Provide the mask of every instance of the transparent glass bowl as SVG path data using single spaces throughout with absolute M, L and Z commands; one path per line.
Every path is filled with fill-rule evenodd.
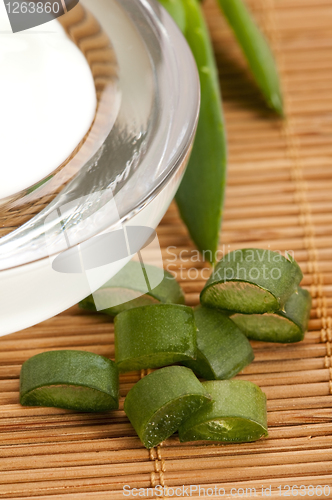
M 118 229 L 133 226 L 156 228 L 172 200 L 181 180 L 187 163 L 197 124 L 199 109 L 199 82 L 196 66 L 185 40 L 172 20 L 159 4 L 152 0 L 82 0 L 80 5 L 91 11 L 109 37 L 114 51 L 113 70 L 107 72 L 108 85 L 98 62 L 93 65 L 99 87 L 100 113 L 85 142 L 65 166 L 42 184 L 16 196 L 14 200 L 0 200 L 0 208 L 10 206 L 18 222 L 28 202 L 35 206 L 43 199 L 43 210 L 0 239 L 0 335 L 11 333 L 33 325 L 60 313 L 93 292 L 120 270 L 130 259 L 134 252 L 112 262 L 97 262 L 87 270 L 75 268 L 60 272 L 53 263 L 61 254 L 69 258 L 83 247 L 93 254 L 96 237 Z M 151 234 L 143 232 L 137 243 L 142 248 Z M 88 41 L 94 43 L 93 35 Z

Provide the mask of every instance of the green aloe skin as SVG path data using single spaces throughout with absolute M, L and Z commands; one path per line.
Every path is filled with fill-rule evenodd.
M 94 296 L 98 299 L 98 304 L 103 304 L 106 306 L 100 312 L 111 316 L 115 316 L 124 311 L 137 307 L 159 303 L 185 304 L 185 299 L 184 294 L 180 286 L 174 277 L 168 272 L 151 265 L 145 265 L 143 269 L 141 262 L 131 261 L 110 280 L 92 295 L 80 302 L 79 307 L 89 311 L 96 312 Z M 159 283 L 161 274 L 163 272 L 163 280 L 155 287 L 154 283 Z M 111 306 L 112 303 L 117 305 Z
M 187 26 L 186 14 L 184 4 L 184 0 L 159 0 L 159 2 L 168 12 L 177 24 L 183 34 L 186 32 L 186 24 Z
M 242 0 L 218 0 L 220 7 L 232 29 L 243 51 L 253 75 L 268 105 L 279 114 L 283 116 L 283 102 L 279 76 L 275 60 L 268 43 L 245 4 Z
M 256 314 L 249 315 L 236 313 L 230 316 L 231 318 L 248 338 L 255 340 L 269 342 L 289 343 L 302 341 L 307 330 L 309 320 L 312 301 L 309 292 L 299 287 L 297 291 L 293 293 L 286 303 L 283 310 L 272 313 L 266 313 L 262 315 Z
M 247 338 L 236 325 L 221 312 L 209 308 L 199 307 L 194 311 L 196 325 L 198 329 L 197 334 L 197 344 L 198 348 L 197 359 L 183 362 L 181 363 L 190 368 L 199 376 L 208 380 L 221 379 L 228 379 L 234 376 L 254 360 L 254 354 L 251 346 Z
M 115 360 L 121 372 L 161 367 L 186 360 L 194 360 L 197 354 L 196 335 L 196 328 L 193 311 L 190 307 L 178 305 L 162 304 L 131 309 L 116 316 L 114 328 L 115 340 Z
M 20 403 L 25 406 L 39 406 L 54 407 L 91 412 L 106 411 L 119 408 L 119 389 L 118 370 L 115 363 L 107 358 L 86 351 L 62 350 L 42 353 L 31 358 L 23 364 L 20 376 Z
M 257 440 L 264 436 L 268 436 L 267 427 L 267 420 L 266 397 L 259 387 L 251 382 L 239 380 L 232 380 L 228 381 L 209 381 L 202 384 L 213 399 L 212 403 L 203 407 L 194 414 L 189 417 L 179 428 L 179 437 L 181 442 L 203 440 L 221 441 L 227 443 L 249 442 Z
M 176 432 L 182 423 L 203 406 L 211 403 L 211 397 L 208 392 L 190 369 L 180 366 L 173 366 L 160 369 L 148 375 L 135 384 L 126 397 L 124 404 L 124 410 L 145 447 L 149 449 L 159 444 Z
M 176 200 L 182 217 L 194 242 L 207 260 L 214 264 L 222 218 L 226 178 L 227 146 L 225 129 L 217 70 L 208 30 L 198 0 L 159 0 L 176 22 L 185 36 L 195 58 L 199 73 L 201 88 L 201 107 L 197 133 L 188 167 L 181 185 L 176 196 Z M 267 41 L 242 0 L 218 0 L 221 9 L 234 32 L 247 60 L 252 73 L 268 105 L 280 115 L 283 115 L 283 101 L 279 75 L 274 57 Z
M 195 58 L 199 74 L 201 89 L 201 105 L 198 126 L 192 152 L 187 169 L 179 189 L 176 195 L 176 199 L 181 216 L 185 223 L 194 242 L 208 261 L 214 263 L 219 241 L 219 232 L 221 226 L 226 178 L 227 147 L 224 121 L 217 69 L 209 33 L 198 0 L 159 0 L 178 23 L 183 32 Z
M 205 306 L 247 314 L 262 314 L 266 312 L 274 312 L 283 308 L 285 303 L 296 290 L 303 276 L 300 268 L 292 257 L 286 258 L 274 251 L 258 249 L 242 249 L 231 252 L 218 262 L 210 278 L 201 293 L 201 303 Z

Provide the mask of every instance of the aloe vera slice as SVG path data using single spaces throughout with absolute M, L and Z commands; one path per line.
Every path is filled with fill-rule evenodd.
M 209 381 L 202 384 L 212 397 L 213 401 L 211 405 L 203 407 L 199 410 L 182 424 L 179 429 L 179 437 L 181 442 L 200 440 L 206 440 L 221 441 L 230 443 L 239 442 L 249 442 L 257 440 L 264 436 L 268 436 L 267 424 L 266 396 L 257 385 L 247 381 L 237 380 L 231 380 L 227 381 Z
M 156 371 L 141 379 L 129 392 L 124 403 L 124 410 L 145 447 L 149 449 L 159 444 L 173 434 L 186 419 L 200 408 L 212 402 L 209 394 L 190 369 L 182 366 L 171 366 Z
M 196 328 L 193 311 L 190 307 L 178 305 L 160 304 L 159 305 L 145 306 L 125 311 L 116 316 L 114 325 L 115 339 L 115 360 L 120 371 L 122 372 L 166 366 L 181 361 L 196 358 L 197 351 L 196 338 Z
M 296 290 L 303 277 L 300 267 L 290 256 L 286 258 L 274 251 L 258 249 L 243 249 L 231 252 L 218 262 L 212 275 L 201 293 L 201 303 L 206 306 L 248 314 L 272 312 L 282 309 L 286 301 Z
M 297 292 L 292 295 L 285 304 L 284 309 L 275 313 L 266 313 L 262 315 L 257 314 L 249 315 L 235 313 L 230 317 L 238 326 L 248 338 L 261 341 L 287 343 L 298 342 L 302 340 L 307 329 L 308 325 L 311 307 L 311 296 L 307 291 L 299 287 Z
M 79 306 L 83 309 L 91 311 L 96 311 L 95 298 L 101 306 L 99 309 L 104 313 L 115 316 L 123 311 L 137 307 L 160 303 L 164 303 L 185 304 L 185 299 L 184 294 L 180 286 L 173 276 L 168 272 L 151 265 L 146 265 L 142 266 L 140 262 L 131 261 L 115 276 L 92 295 L 80 302 Z M 155 287 L 151 288 L 151 284 L 159 282 L 161 273 L 163 273 L 163 280 Z
M 39 354 L 26 361 L 22 366 L 20 378 L 20 403 L 25 406 L 41 406 L 54 407 L 91 412 L 107 411 L 118 408 L 118 393 L 119 389 L 118 370 L 115 363 L 109 359 L 90 352 L 69 350 L 52 351 Z
M 196 361 L 186 361 L 181 363 L 193 370 L 199 376 L 208 380 L 221 379 L 227 379 L 233 377 L 254 360 L 254 354 L 251 346 L 247 338 L 231 320 L 219 311 L 203 307 L 198 307 L 194 312 L 195 321 L 198 329 L 197 334 L 197 343 L 198 349 Z

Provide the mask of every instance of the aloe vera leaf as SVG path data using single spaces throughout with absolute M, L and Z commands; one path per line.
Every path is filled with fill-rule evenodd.
M 309 292 L 299 287 L 297 292 L 293 293 L 284 306 L 284 310 L 278 311 L 274 313 L 257 314 L 249 315 L 236 313 L 230 316 L 231 318 L 249 339 L 269 342 L 290 343 L 302 341 L 305 333 L 307 331 L 312 301 Z
M 196 358 L 197 349 L 196 340 L 196 328 L 193 311 L 190 307 L 166 304 L 159 304 L 131 309 L 116 316 L 114 325 L 115 339 L 115 359 L 118 367 L 121 372 L 161 367 L 185 360 Z
M 218 0 L 219 4 L 239 43 L 243 51 L 253 75 L 268 105 L 279 114 L 283 116 L 283 101 L 278 71 L 274 57 L 268 43 L 245 4 L 242 0 Z
M 186 419 L 204 405 L 211 403 L 211 396 L 199 381 L 191 370 L 182 366 L 170 366 L 156 371 L 148 375 L 135 384 L 126 397 L 124 404 L 124 410 L 134 428 L 145 447 L 149 449 L 159 444 L 173 434 Z
M 179 13 L 184 6 L 186 20 L 184 34 L 193 54 L 198 68 L 201 88 L 201 103 L 200 114 L 197 131 L 189 163 L 180 187 L 176 195 L 176 200 L 181 216 L 187 227 L 193 241 L 209 262 L 214 263 L 219 241 L 219 235 L 222 218 L 226 180 L 227 160 L 227 148 L 225 128 L 217 69 L 210 37 L 199 2 L 195 0 L 176 0 L 172 2 L 161 2 L 169 11 L 172 16 L 175 3 Z M 180 16 L 176 15 L 175 20 Z
M 168 12 L 177 24 L 182 32 L 184 33 L 186 29 L 186 15 L 183 3 L 183 0 L 159 0 L 159 2 Z
M 221 379 L 227 379 L 233 377 L 254 360 L 254 354 L 251 346 L 248 340 L 236 325 L 226 316 L 219 311 L 203 307 L 198 307 L 194 312 L 196 325 L 198 329 L 197 334 L 197 343 L 198 351 L 196 360 L 185 361 L 181 363 L 190 368 L 199 376 L 208 380 Z
M 109 359 L 90 352 L 70 350 L 61 350 L 42 353 L 32 357 L 23 364 L 20 376 L 20 401 L 23 406 L 43 406 L 56 407 L 90 412 L 105 411 L 118 408 L 119 389 L 118 370 L 115 363 Z
M 100 312 L 114 316 L 124 311 L 137 307 L 159 303 L 165 303 L 184 304 L 185 300 L 184 294 L 180 286 L 174 277 L 169 272 L 150 265 L 144 265 L 144 273 L 141 262 L 131 261 L 110 280 L 92 295 L 80 302 L 79 306 L 83 309 L 91 311 L 96 311 L 95 298 L 98 300 L 98 304 L 103 304 L 106 306 Z M 163 273 L 164 278 L 155 288 L 153 284 L 160 280 L 160 273 Z M 117 305 L 111 306 L 112 302 Z
M 258 249 L 242 249 L 231 252 L 218 262 L 210 278 L 201 293 L 201 303 L 206 306 L 249 314 L 262 314 L 266 312 L 275 312 L 283 308 L 286 301 L 296 290 L 303 277 L 300 267 L 290 256 L 286 258 L 274 251 Z
M 212 397 L 212 404 L 204 407 L 188 418 L 179 428 L 179 437 L 181 442 L 200 440 L 206 440 L 221 441 L 230 443 L 235 442 L 249 442 L 257 440 L 264 436 L 268 436 L 267 424 L 266 396 L 257 385 L 247 381 L 239 380 L 229 380 L 225 381 L 209 381 L 202 384 Z
M 187 24 L 185 36 L 195 58 L 199 73 L 201 88 L 201 105 L 198 126 L 192 152 L 186 172 L 176 196 L 176 200 L 182 217 L 194 242 L 209 262 L 214 263 L 219 241 L 219 234 L 221 225 L 226 181 L 227 148 L 224 119 L 217 70 L 212 47 L 207 27 L 199 3 L 195 0 L 183 0 L 186 13 Z

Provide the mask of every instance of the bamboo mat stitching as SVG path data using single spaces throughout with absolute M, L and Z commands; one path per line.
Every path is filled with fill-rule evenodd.
M 327 299 L 323 291 L 323 277 L 318 265 L 318 254 L 315 239 L 315 232 L 312 217 L 312 213 L 310 205 L 307 195 L 308 190 L 306 181 L 304 179 L 301 161 L 300 148 L 298 141 L 294 132 L 288 99 L 287 86 L 287 77 L 284 68 L 284 64 L 282 53 L 278 50 L 277 37 L 278 36 L 275 19 L 275 0 L 261 0 L 260 3 L 264 14 L 263 19 L 263 27 L 268 37 L 277 61 L 280 74 L 284 75 L 282 81 L 285 91 L 283 92 L 285 103 L 286 116 L 282 124 L 283 132 L 286 142 L 288 154 L 292 162 L 291 171 L 292 180 L 295 185 L 295 199 L 300 209 L 299 222 L 304 231 L 304 246 L 308 252 L 308 271 L 312 276 L 312 283 L 310 290 L 312 297 L 317 299 L 316 311 L 317 317 L 322 319 L 321 342 L 326 344 L 325 368 L 329 368 L 329 391 L 332 395 L 332 319 L 327 310 Z
M 162 444 L 149 450 L 149 456 L 150 460 L 154 463 L 154 470 L 155 471 L 151 472 L 150 478 L 151 486 L 153 489 L 157 486 L 162 486 L 164 492 L 166 488 L 164 477 L 164 473 L 166 470 L 165 461 L 162 457 L 161 452 L 161 448 Z M 140 373 L 140 377 L 141 379 L 154 371 L 150 369 L 145 370 L 143 369 Z M 166 499 L 164 495 L 157 498 Z M 158 497 L 154 497 L 152 498 L 156 498 Z

